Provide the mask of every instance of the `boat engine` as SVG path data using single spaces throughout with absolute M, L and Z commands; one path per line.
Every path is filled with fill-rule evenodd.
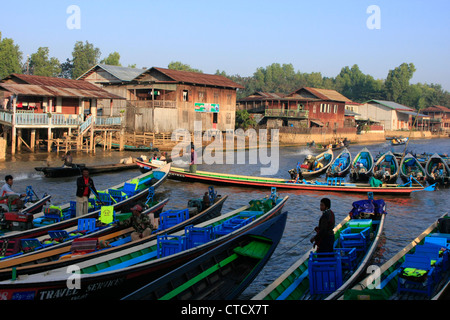
M 6 212 L 2 211 L 4 212 L 0 212 L 0 225 L 2 229 L 9 229 L 12 231 L 22 231 L 27 230 L 33 228 L 33 216 L 32 214 L 12 212 Z

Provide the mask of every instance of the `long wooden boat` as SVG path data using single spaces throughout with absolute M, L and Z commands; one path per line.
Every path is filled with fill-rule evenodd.
M 380 156 L 376 162 L 374 166 L 373 172 L 373 176 L 377 179 L 381 180 L 384 183 L 396 183 L 399 173 L 399 165 L 397 159 L 391 151 L 388 151 Z
M 312 151 L 318 152 L 322 152 L 326 150 L 326 149 L 331 149 L 332 151 L 336 151 L 340 150 L 349 146 L 350 142 L 349 140 L 345 140 L 342 145 L 340 144 L 332 144 L 330 148 L 329 145 L 321 145 L 321 147 L 314 146 L 308 143 L 307 145 L 309 146 Z
M 347 300 L 435 300 L 444 298 L 443 293 L 449 288 L 450 276 L 450 230 L 449 226 L 450 218 L 447 213 L 438 219 L 426 229 L 421 234 L 389 260 L 381 266 L 377 272 L 367 277 L 345 292 L 344 299 Z M 423 277 L 417 277 L 411 281 L 410 275 L 405 271 L 404 267 L 412 267 L 412 263 L 417 263 L 416 268 L 420 270 L 424 268 L 423 264 L 419 266 L 420 260 L 419 256 L 427 257 L 428 263 L 426 279 Z M 434 267 L 430 268 L 431 264 L 430 260 L 435 260 Z M 447 249 L 440 254 L 442 248 Z M 444 223 L 448 226 L 443 228 Z M 415 256 L 417 259 L 410 259 Z
M 23 214 L 35 214 L 42 211 L 43 206 L 47 204 L 51 200 L 51 195 L 45 194 L 40 198 L 35 194 L 31 186 L 29 186 L 26 191 L 26 195 L 24 199 L 24 208 L 19 211 Z M 16 212 L 16 208 L 11 207 L 8 202 L 9 201 L 7 196 L 3 196 L 5 197 L 0 197 L 0 205 L 1 211 L 8 212 Z
M 127 164 L 121 163 L 116 164 L 91 165 L 87 166 L 83 164 L 73 164 L 72 167 L 67 167 L 63 166 L 59 167 L 35 167 L 35 170 L 38 171 L 43 172 L 45 177 L 50 178 L 64 177 L 75 176 L 81 175 L 82 170 L 86 167 L 91 175 L 110 172 L 118 172 L 132 169 L 136 169 L 139 167 L 134 163 Z
M 406 136 L 406 138 L 394 138 L 391 140 L 391 144 L 394 146 L 398 145 L 402 145 L 407 144 L 405 143 L 409 140 Z
M 425 170 L 427 177 L 427 179 L 430 184 L 437 183 L 445 186 L 449 184 L 450 180 L 450 169 L 446 162 L 436 153 L 429 158 L 425 166 Z M 435 173 L 434 171 L 437 167 L 437 171 Z
M 249 187 L 268 188 L 275 187 L 278 189 L 307 190 L 311 191 L 330 192 L 364 193 L 371 192 L 375 194 L 384 194 L 409 195 L 413 192 L 424 190 L 423 186 L 405 186 L 391 185 L 387 184 L 382 187 L 373 187 L 369 184 L 341 182 L 337 183 L 313 181 L 307 181 L 305 180 L 296 182 L 293 180 L 248 176 L 226 174 L 202 171 L 197 170 L 196 174 L 182 168 L 171 167 L 170 171 L 169 178 L 183 181 L 196 182 L 201 182 L 209 184 L 224 185 L 235 185 L 243 187 Z M 152 162 L 139 161 L 135 162 L 140 166 L 141 171 L 147 171 L 153 168 L 159 168 L 159 165 Z
M 326 176 L 329 177 L 345 177 L 349 172 L 352 161 L 352 157 L 350 152 L 349 152 L 347 148 L 344 148 L 341 152 L 334 160 L 330 166 L 328 168 L 326 172 Z
M 210 205 L 196 214 L 188 215 L 182 220 L 175 224 L 169 223 L 165 227 L 160 227 L 149 236 L 132 242 L 130 236 L 134 230 L 132 227 L 101 235 L 90 234 L 89 239 L 97 239 L 99 243 L 108 243 L 108 247 L 99 247 L 92 251 L 82 254 L 73 251 L 74 249 L 69 245 L 61 246 L 45 252 L 39 252 L 32 256 L 22 256 L 12 260 L 7 260 L 0 263 L 0 280 L 5 280 L 10 279 L 14 269 L 15 276 L 29 275 L 67 266 L 83 261 L 129 248 L 155 239 L 160 235 L 167 233 L 173 233 L 182 230 L 188 225 L 199 224 L 214 218 L 218 217 L 221 213 L 223 205 L 228 196 L 216 195 Z M 144 213 L 152 213 L 154 210 L 147 209 Z
M 367 148 L 363 148 L 354 158 L 350 169 L 350 177 L 351 181 L 368 181 L 373 174 L 374 161 L 373 157 L 371 153 Z
M 287 215 L 287 211 L 236 238 L 202 255 L 190 262 L 180 267 L 135 291 L 121 300 L 125 300 L 231 300 L 236 299 L 254 279 L 260 272 L 269 260 L 277 246 L 284 232 Z
M 276 280 L 253 298 L 255 300 L 328 300 L 337 299 L 348 288 L 355 283 L 360 275 L 365 273 L 371 257 L 377 247 L 385 220 L 384 201 L 362 200 L 353 203 L 353 208 L 349 215 L 334 229 L 336 239 L 334 253 L 317 253 L 312 249 L 306 253 Z M 374 208 L 367 205 L 373 202 L 379 204 Z M 371 208 L 373 213 L 367 218 Z M 360 218 L 363 214 L 364 219 Z
M 423 184 L 426 183 L 426 173 L 424 169 L 418 160 L 409 152 L 401 161 L 400 166 L 400 176 L 404 183 L 412 179 L 411 178 L 415 179 L 418 182 Z
M 130 248 L 84 261 L 71 266 L 76 269 L 74 283 L 68 285 L 67 267 L 59 268 L 40 273 L 20 277 L 13 281 L 0 281 L 0 290 L 4 299 L 50 300 L 59 299 L 118 299 L 133 292 L 141 287 L 143 283 L 148 283 L 171 271 L 204 253 L 258 226 L 262 223 L 280 214 L 288 198 L 271 197 L 265 200 L 253 200 L 249 211 L 244 212 L 237 210 L 208 221 L 185 231 L 159 237 L 156 241 L 148 241 L 139 245 L 134 245 Z M 194 240 L 190 231 L 194 232 L 213 235 L 201 244 Z M 188 242 L 189 246 L 185 247 Z
M 334 156 L 332 150 L 329 149 L 316 156 L 314 156 L 315 159 L 312 171 L 304 167 L 308 161 L 308 157 L 307 160 L 306 158 L 304 163 L 300 168 L 302 175 L 306 178 L 318 176 L 326 172 L 327 168 L 330 166 L 333 161 Z M 312 154 L 308 156 L 313 157 Z
M 111 203 L 106 203 L 104 198 L 99 199 L 105 204 L 113 206 L 115 211 L 119 211 L 124 207 L 146 198 L 151 187 L 153 191 L 162 184 L 168 176 L 171 165 L 169 164 L 157 170 L 146 173 L 117 185 L 102 192 L 99 192 L 99 196 L 104 195 Z M 97 196 L 91 193 L 91 199 L 94 206 L 94 210 L 85 215 L 80 217 L 75 217 L 75 201 L 59 207 L 61 211 L 61 216 L 67 217 L 58 222 L 54 222 L 34 228 L 22 231 L 12 231 L 0 236 L 0 241 L 15 239 L 36 238 L 48 234 L 48 231 L 66 229 L 70 227 L 78 225 L 78 219 L 94 218 L 98 218 L 102 207 L 96 205 Z M 111 197 L 113 191 L 128 194 L 121 199 Z M 34 215 L 35 219 L 45 217 L 45 212 Z
M 39 259 L 46 255 L 49 255 L 56 250 L 60 252 L 59 248 L 67 248 L 69 251 L 73 242 L 85 239 L 91 239 L 102 236 L 106 237 L 125 228 L 116 223 L 102 223 L 100 218 L 90 218 L 86 219 L 80 219 L 80 224 L 76 226 L 72 226 L 64 229 L 51 230 L 46 234 L 37 238 L 15 239 L 8 241 L 8 245 L 12 242 L 17 243 L 13 249 L 3 250 L 3 245 L 0 251 L 0 270 L 7 267 L 19 265 L 24 260 L 28 262 L 33 261 L 37 254 L 41 254 Z M 162 210 L 169 200 L 167 197 L 161 201 L 151 200 L 147 202 L 148 207 L 143 214 L 158 213 Z M 120 215 L 124 217 L 130 215 L 122 212 L 114 212 L 114 215 L 118 221 Z M 42 263 L 43 259 L 38 261 Z M 7 251 L 7 255 L 3 254 Z

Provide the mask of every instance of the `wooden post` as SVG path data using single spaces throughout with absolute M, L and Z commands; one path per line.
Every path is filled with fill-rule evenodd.
M 47 148 L 47 152 L 51 152 L 51 148 L 53 140 L 52 137 L 52 130 L 50 126 L 48 127 L 48 131 Z
M 107 146 L 107 133 L 106 129 L 103 133 L 103 150 L 105 150 Z
M 112 136 L 113 132 L 111 130 L 109 133 L 109 142 L 108 147 L 111 151 L 112 147 Z
M 124 150 L 124 140 L 125 130 L 126 129 L 122 128 L 120 133 L 119 146 L 119 150 L 122 151 Z
M 22 129 L 20 128 L 18 129 L 17 130 L 17 137 L 18 135 L 17 142 L 17 151 L 21 151 L 22 145 Z
M 12 155 L 14 155 L 16 151 L 16 109 L 17 97 L 14 97 L 13 100 L 13 109 L 12 124 L 12 128 L 11 147 L 11 151 Z
M 36 129 L 32 129 L 31 131 L 30 140 L 30 147 L 33 153 L 34 152 L 36 151 L 35 147 L 36 143 Z

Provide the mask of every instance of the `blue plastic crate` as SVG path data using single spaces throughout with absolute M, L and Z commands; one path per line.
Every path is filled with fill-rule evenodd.
M 84 219 L 80 219 L 78 220 L 78 224 L 77 231 L 82 231 L 86 233 L 95 231 L 97 229 L 96 224 L 96 219 L 94 218 L 88 218 Z
M 213 234 L 213 230 L 211 226 L 206 227 L 202 228 L 195 227 L 192 225 L 185 227 L 186 246 L 186 250 L 203 244 L 208 242 L 212 240 Z
M 108 193 L 118 202 L 120 202 L 126 199 L 127 198 L 127 194 L 121 191 L 122 190 L 112 189 L 108 189 Z
M 157 237 L 157 257 L 159 258 L 168 256 L 182 251 L 186 249 L 186 240 L 185 236 L 178 236 L 162 235 Z
M 189 211 L 188 209 L 185 209 L 181 210 L 169 210 L 164 212 L 160 214 L 159 219 L 159 226 L 158 230 L 164 230 L 179 224 L 180 223 L 188 219 L 189 219 Z
M 308 270 L 311 295 L 320 294 L 331 294 L 342 285 L 342 268 L 340 255 L 336 253 L 311 253 L 308 262 Z

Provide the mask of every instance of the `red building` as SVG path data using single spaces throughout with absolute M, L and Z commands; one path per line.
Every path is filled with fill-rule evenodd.
M 427 108 L 422 111 L 422 113 L 427 115 L 430 116 L 430 129 L 433 131 L 449 131 L 450 129 L 450 109 L 446 107 L 442 106 L 438 106 L 436 105 Z
M 239 109 L 245 109 L 252 113 L 263 113 L 269 127 L 279 127 L 283 126 L 294 127 L 328 127 L 334 129 L 344 127 L 345 119 L 345 104 L 351 100 L 334 90 L 313 88 L 309 87 L 303 87 L 291 93 L 286 95 L 258 92 L 238 101 L 239 105 Z

